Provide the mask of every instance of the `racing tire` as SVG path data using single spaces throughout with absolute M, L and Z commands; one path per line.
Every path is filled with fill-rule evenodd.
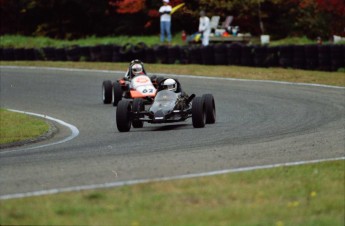
M 112 101 L 112 82 L 109 80 L 105 80 L 104 82 L 103 80 L 102 89 L 102 95 L 103 103 L 106 104 L 110 104 Z
M 193 127 L 196 128 L 201 128 L 205 127 L 205 121 L 206 117 L 205 112 L 205 107 L 204 98 L 200 97 L 195 97 L 192 103 L 192 119 Z
M 133 100 L 132 107 L 132 111 L 135 112 L 140 112 L 145 110 L 145 106 L 143 101 L 144 100 L 140 98 L 136 98 Z M 134 120 L 133 118 L 132 124 L 133 128 L 142 128 L 144 123 L 145 122 L 138 120 Z
M 120 100 L 122 100 L 123 92 L 123 91 L 120 84 L 116 82 L 115 81 L 113 88 L 113 106 L 117 106 Z
M 132 122 L 131 123 L 131 118 L 130 114 L 132 107 L 130 101 L 126 100 L 122 100 L 120 101 L 119 102 L 116 111 L 116 120 L 117 128 L 119 132 L 127 132 L 130 130 Z
M 201 97 L 204 99 L 205 108 L 206 120 L 206 124 L 214 124 L 216 120 L 216 116 L 215 103 L 214 98 L 212 94 L 205 94 Z

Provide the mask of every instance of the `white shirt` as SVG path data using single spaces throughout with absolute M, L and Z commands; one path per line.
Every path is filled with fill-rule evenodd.
M 199 32 L 203 32 L 204 34 L 209 33 L 210 33 L 210 19 L 206 16 L 202 17 L 200 17 L 199 22 Z
M 160 13 L 166 12 L 166 11 L 170 12 L 172 11 L 172 7 L 169 5 L 164 5 L 160 7 L 159 12 Z M 169 14 L 162 14 L 160 18 L 161 22 L 162 21 L 170 22 L 171 20 L 171 15 Z

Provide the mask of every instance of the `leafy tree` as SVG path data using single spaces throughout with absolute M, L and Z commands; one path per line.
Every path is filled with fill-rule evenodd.
M 345 2 L 342 0 L 291 0 L 298 5 L 298 10 L 296 14 L 295 23 L 293 29 L 296 33 L 298 35 L 306 34 L 308 37 L 313 38 L 320 36 L 324 38 L 328 38 L 332 35 L 336 34 L 340 35 L 344 35 L 345 23 Z
M 114 6 L 117 13 L 122 14 L 126 14 L 126 13 L 130 14 L 137 13 L 143 10 L 145 6 L 145 0 L 109 0 L 109 5 Z
M 0 34 L 38 35 L 69 39 L 95 35 L 99 36 L 155 34 L 159 33 L 159 15 L 158 10 L 163 2 L 156 0 L 0 0 L 0 7 L 1 21 Z M 201 9 L 206 10 L 207 16 L 220 15 L 222 20 L 229 15 L 235 16 L 232 25 L 240 25 L 240 32 L 249 32 L 254 35 L 259 35 L 265 33 L 269 34 L 274 38 L 282 38 L 288 36 L 306 36 L 313 38 L 320 36 L 327 38 L 331 35 L 336 34 L 345 36 L 344 32 L 345 24 L 345 0 L 225 0 L 170 0 L 172 6 L 185 2 L 185 6 L 172 16 L 172 26 L 173 32 L 185 30 L 189 33 L 197 32 L 199 13 Z
M 77 38 L 92 34 L 106 34 L 107 32 L 108 23 L 106 17 L 106 12 L 108 5 L 106 0 L 102 1 L 96 0 L 89 0 L 85 1 L 81 0 L 15 0 L 1 0 L 1 34 L 7 33 L 29 35 L 41 35 L 59 38 Z M 100 26 L 100 24 L 107 25 L 105 26 Z

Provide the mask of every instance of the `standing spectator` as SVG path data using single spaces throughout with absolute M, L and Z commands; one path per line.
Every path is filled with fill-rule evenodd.
M 163 6 L 160 7 L 159 12 L 161 16 L 160 17 L 160 31 L 161 33 L 160 38 L 161 42 L 164 42 L 165 38 L 165 34 L 166 34 L 168 42 L 170 43 L 172 38 L 171 35 L 171 14 L 172 8 L 169 4 L 169 0 L 163 0 Z
M 205 11 L 201 11 L 200 13 L 199 24 L 199 32 L 202 33 L 202 44 L 203 46 L 207 46 L 209 43 L 209 37 L 211 29 L 210 26 L 210 21 L 209 17 L 206 16 Z

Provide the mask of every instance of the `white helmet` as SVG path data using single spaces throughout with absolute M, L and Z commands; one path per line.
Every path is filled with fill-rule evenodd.
M 137 63 L 139 64 L 134 64 L 131 68 L 133 76 L 135 76 L 141 74 L 143 72 L 143 68 L 141 64 Z
M 163 89 L 165 90 L 169 90 L 175 92 L 176 92 L 177 88 L 177 83 L 174 79 L 168 78 L 170 79 L 166 79 L 163 83 Z

